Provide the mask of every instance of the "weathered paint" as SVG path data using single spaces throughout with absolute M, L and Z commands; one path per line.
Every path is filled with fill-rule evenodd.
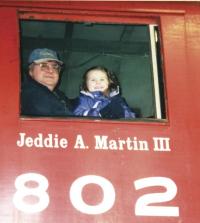
M 199 140 L 200 106 L 198 102 L 200 93 L 199 59 L 200 47 L 200 13 L 199 3 L 180 2 L 175 3 L 157 2 L 76 2 L 53 1 L 50 3 L 39 1 L 1 1 L 0 6 L 0 64 L 1 68 L 0 121 L 1 130 L 0 139 L 1 150 L 0 161 L 0 222 L 5 223 L 52 223 L 56 222 L 119 223 L 130 222 L 147 223 L 198 223 L 200 215 L 199 188 L 200 184 L 199 169 L 200 165 L 199 158 Z M 154 122 L 136 121 L 130 122 L 87 120 L 69 118 L 65 119 L 32 119 L 20 118 L 19 112 L 20 72 L 19 32 L 18 21 L 19 17 L 24 18 L 29 18 L 34 15 L 41 19 L 63 19 L 92 21 L 137 23 L 157 21 L 161 28 L 163 61 L 166 94 L 167 120 L 163 122 Z M 79 212 L 72 204 L 69 193 L 72 183 L 78 178 L 87 175 L 95 175 L 103 177 L 111 182 L 115 190 L 115 201 L 111 209 L 101 214 L 88 214 Z M 150 177 L 161 177 L 170 178 L 175 184 L 178 190 L 175 197 L 164 203 L 156 202 L 157 206 L 171 206 L 180 208 L 178 216 L 139 216 L 135 214 L 135 204 L 141 196 L 155 192 L 164 192 L 165 187 L 148 187 L 136 190 L 134 184 L 136 180 Z M 47 191 L 50 201 L 48 207 L 37 213 L 25 213 L 17 209 L 12 200 L 17 190 L 14 185 L 16 177 L 26 173 L 37 173 L 47 177 L 49 184 Z M 20 133 L 24 133 L 28 136 L 34 138 L 40 135 L 47 138 L 49 133 L 56 138 L 66 138 L 68 142 L 68 148 L 39 148 L 35 145 L 31 147 L 26 146 L 20 147 L 17 143 L 20 137 Z M 97 205 L 102 201 L 103 193 L 99 186 L 91 184 L 83 189 L 84 202 L 91 206 Z M 119 146 L 119 140 L 125 140 L 129 138 L 135 141 L 145 141 L 149 145 L 147 150 L 130 149 L 130 145 Z M 112 146 L 108 150 L 106 145 L 97 147 L 95 139 L 107 135 L 108 139 L 116 141 L 118 150 L 114 150 Z M 157 151 L 155 137 L 165 138 L 169 144 L 169 148 L 164 151 Z M 85 149 L 75 148 L 77 140 L 84 139 Z

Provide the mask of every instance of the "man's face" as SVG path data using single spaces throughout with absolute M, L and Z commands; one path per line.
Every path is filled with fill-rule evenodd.
M 30 68 L 29 73 L 32 78 L 36 81 L 45 86 L 50 90 L 53 91 L 56 86 L 58 82 L 59 78 L 60 67 L 58 63 L 54 61 L 46 61 L 48 62 L 37 63 L 33 63 Z

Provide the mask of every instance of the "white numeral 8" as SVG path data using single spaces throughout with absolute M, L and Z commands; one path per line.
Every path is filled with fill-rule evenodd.
M 49 197 L 46 191 L 48 187 L 48 182 L 47 178 L 40 174 L 34 173 L 28 173 L 20 175 L 16 178 L 15 182 L 15 186 L 17 190 L 15 194 L 14 193 L 13 202 L 14 204 L 17 209 L 26 213 L 35 213 L 43 211 L 48 206 L 49 202 Z M 29 196 L 33 196 L 38 198 L 38 201 L 30 204 L 27 200 L 26 202 L 24 198 Z M 34 187 L 28 187 L 28 185 L 25 185 L 29 182 L 36 182 L 38 186 Z

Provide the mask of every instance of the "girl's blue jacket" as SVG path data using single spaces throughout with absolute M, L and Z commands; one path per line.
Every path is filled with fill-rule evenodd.
M 130 109 L 125 100 L 125 99 L 120 96 L 119 91 L 112 91 L 108 97 L 104 96 L 102 92 L 98 91 L 94 92 L 81 91 L 80 93 L 78 105 L 75 107 L 74 111 L 74 115 L 79 116 L 84 116 L 99 117 L 111 119 L 126 118 L 135 118 L 135 113 Z

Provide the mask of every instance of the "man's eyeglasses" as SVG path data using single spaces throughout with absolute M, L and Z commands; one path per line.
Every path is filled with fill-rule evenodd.
M 59 73 L 61 69 L 61 65 L 57 64 L 59 63 L 53 63 L 43 62 L 41 63 L 34 63 L 34 64 L 39 66 L 41 69 L 41 70 L 46 71 L 52 70 L 58 73 Z

